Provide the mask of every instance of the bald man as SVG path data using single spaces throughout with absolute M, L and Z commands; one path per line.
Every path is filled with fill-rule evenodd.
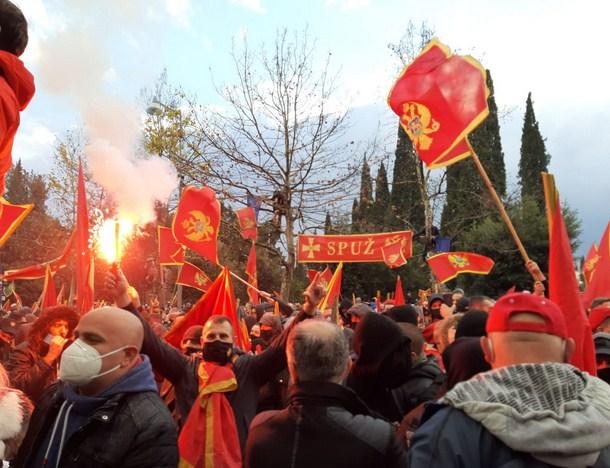
M 569 337 L 563 313 L 557 305 L 544 297 L 523 293 L 513 293 L 500 298 L 491 311 L 486 325 L 487 337 L 480 338 L 483 352 L 492 369 L 457 385 L 442 398 L 438 404 L 429 406 L 413 439 L 409 455 L 409 468 L 460 467 L 486 468 L 503 467 L 610 467 L 610 385 L 568 364 L 574 349 L 574 341 Z
M 21 467 L 145 467 L 175 467 L 178 462 L 177 437 L 175 425 L 167 409 L 159 397 L 148 357 L 140 354 L 144 332 L 140 320 L 132 314 L 119 308 L 107 307 L 94 310 L 82 317 L 75 331 L 75 341 L 62 353 L 59 370 L 60 381 L 50 387 L 37 403 L 26 437 L 12 466 Z

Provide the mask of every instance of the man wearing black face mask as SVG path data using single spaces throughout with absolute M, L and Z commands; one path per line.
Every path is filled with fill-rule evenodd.
M 234 333 L 230 322 L 226 316 L 213 315 L 204 326 L 202 336 L 202 357 L 194 356 L 188 357 L 155 335 L 147 324 L 143 321 L 144 331 L 143 353 L 149 356 L 154 369 L 174 384 L 176 391 L 176 403 L 185 427 L 179 438 L 179 445 L 182 456 L 184 444 L 193 447 L 202 447 L 195 431 L 188 431 L 190 417 L 200 410 L 202 395 L 208 395 L 210 391 L 221 400 L 222 407 L 227 401 L 231 408 L 223 414 L 231 414 L 232 420 L 221 420 L 219 430 L 223 430 L 223 439 L 228 441 L 235 432 L 238 439 L 237 454 L 232 447 L 221 455 L 218 451 L 227 447 L 217 447 L 215 443 L 211 449 L 215 458 L 225 460 L 230 455 L 230 463 L 239 462 L 245 446 L 249 425 L 256 413 L 259 389 L 286 366 L 285 346 L 287 337 L 293 325 L 313 315 L 324 294 L 323 288 L 314 287 L 306 293 L 303 310 L 283 332 L 265 351 L 255 356 L 248 354 L 238 356 L 233 353 Z M 117 305 L 138 315 L 126 293 L 128 284 L 121 270 L 115 273 L 109 272 L 106 278 L 106 288 L 114 294 Z M 212 390 L 208 386 L 210 369 L 223 375 L 221 390 L 218 385 Z M 197 455 L 205 455 L 205 450 L 198 450 Z
M 273 339 L 281 333 L 282 329 L 279 317 L 270 312 L 265 312 L 261 318 L 259 323 L 260 331 L 260 337 L 252 342 L 252 348 L 256 355 L 268 348 Z

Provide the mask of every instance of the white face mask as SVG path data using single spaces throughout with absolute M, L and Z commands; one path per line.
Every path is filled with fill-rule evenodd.
M 121 367 L 120 364 L 100 374 L 103 358 L 121 351 L 129 346 L 124 346 L 103 355 L 100 354 L 95 348 L 81 340 L 77 338 L 69 347 L 65 349 L 61 357 L 59 369 L 59 379 L 66 382 L 79 386 L 85 385 L 94 379 L 113 372 Z

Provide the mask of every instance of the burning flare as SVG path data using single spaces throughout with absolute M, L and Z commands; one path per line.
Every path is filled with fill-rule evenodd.
M 119 262 L 133 233 L 134 225 L 130 219 L 126 218 L 108 219 L 104 221 L 97 231 L 96 248 L 99 256 L 109 263 Z

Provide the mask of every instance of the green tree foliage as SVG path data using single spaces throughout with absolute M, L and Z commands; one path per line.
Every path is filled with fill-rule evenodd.
M 387 213 L 386 224 L 390 230 L 401 230 L 411 226 L 416 231 L 423 230 L 425 214 L 420 190 L 418 185 L 417 166 L 420 162 L 413 148 L 412 142 L 400 124 L 398 130 L 390 200 L 390 209 Z
M 389 190 L 387 174 L 385 166 L 382 162 L 378 171 L 375 184 L 375 198 L 370 217 L 372 223 L 376 226 L 379 231 L 386 230 L 385 221 L 387 213 L 390 207 L 390 190 Z
M 8 174 L 6 198 L 10 203 L 19 204 L 35 203 L 34 208 L 8 240 L 0 251 L 0 263 L 4 270 L 19 268 L 52 260 L 61 254 L 69 234 L 58 221 L 47 213 L 47 186 L 43 177 L 25 170 L 19 160 Z M 42 288 L 43 280 L 16 281 L 16 289 L 25 304 L 30 305 L 39 298 Z M 64 270 L 56 275 L 55 280 L 57 291 L 63 284 L 69 287 L 69 272 Z
M 365 157 L 362 167 L 361 174 L 360 194 L 358 202 L 358 224 L 356 232 L 372 232 L 372 222 L 371 215 L 374 209 L 373 184 L 369 165 Z
M 324 226 L 324 233 L 325 235 L 332 234 L 333 232 L 333 228 L 330 214 L 328 211 L 326 214 Z
M 478 171 L 472 160 L 469 158 L 447 167 L 447 196 L 441 219 L 441 231 L 443 235 L 451 237 L 458 237 L 465 231 L 470 229 L 483 219 L 490 215 L 495 215 L 495 209 L 490 196 Z M 469 137 L 472 146 L 489 176 L 496 191 L 502 198 L 506 193 L 506 172 L 500 134 L 500 130 L 495 99 L 493 81 L 490 73 L 487 69 L 487 85 L 490 92 L 488 99 L 489 115 L 477 129 Z
M 502 220 L 496 218 L 488 217 L 463 236 L 462 244 L 466 249 L 494 258 L 495 265 L 490 275 L 485 276 L 469 275 L 462 275 L 449 286 L 456 284 L 466 290 L 469 295 L 486 294 L 495 297 L 502 294 L 512 286 L 516 286 L 518 290 L 523 289 L 532 290 L 532 278 L 526 270 L 520 255 Z M 522 200 L 508 205 L 507 208 L 510 216 L 530 257 L 538 263 L 544 273 L 548 270 L 548 226 L 545 211 L 539 205 L 537 200 L 527 197 Z M 563 212 L 570 237 L 573 241 L 573 248 L 577 247 L 576 240 L 580 232 L 580 223 L 575 212 L 565 207 Z
M 521 155 L 519 165 L 519 177 L 521 188 L 521 194 L 523 198 L 530 197 L 537 201 L 541 209 L 544 205 L 544 197 L 540 172 L 547 172 L 551 157 L 547 152 L 544 139 L 541 134 L 538 121 L 536 119 L 530 92 L 529 92 L 526 103 L 526 108 L 522 132 L 521 147 Z

